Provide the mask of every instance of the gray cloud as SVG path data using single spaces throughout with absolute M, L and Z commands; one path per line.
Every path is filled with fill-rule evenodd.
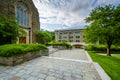
M 68 27 L 68 26 L 72 27 L 70 26 L 75 26 L 76 23 L 78 27 L 80 25 L 84 25 L 83 26 L 86 24 L 84 20 L 89 14 L 92 9 L 98 6 L 102 6 L 108 4 L 120 4 L 120 1 L 118 0 L 33 0 L 33 1 L 38 9 L 38 10 L 40 14 L 41 23 L 48 24 L 60 24 L 64 25 Z

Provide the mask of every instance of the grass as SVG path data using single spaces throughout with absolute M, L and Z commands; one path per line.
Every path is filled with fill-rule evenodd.
M 87 53 L 89 53 L 91 57 L 94 62 L 98 62 L 101 66 L 111 78 L 113 80 L 120 80 L 120 55 L 112 56 L 111 57 L 109 56 L 100 55 L 95 53 L 95 52 L 90 51 Z

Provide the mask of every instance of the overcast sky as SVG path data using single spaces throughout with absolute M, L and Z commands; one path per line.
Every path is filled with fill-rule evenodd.
M 75 27 L 76 28 L 83 28 L 86 24 L 84 20 L 88 15 L 89 17 L 89 12 L 90 14 L 91 10 L 98 6 L 103 6 L 107 4 L 111 4 L 116 5 L 120 4 L 120 0 L 33 0 L 34 3 L 39 12 L 40 22 L 40 28 L 44 29 L 45 30 L 53 31 L 57 29 L 71 28 Z

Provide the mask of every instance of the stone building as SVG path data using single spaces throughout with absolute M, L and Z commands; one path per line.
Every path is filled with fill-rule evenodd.
M 72 42 L 70 43 L 77 42 L 75 43 L 83 42 L 83 31 L 82 33 L 83 29 L 62 29 L 60 30 L 55 30 L 55 37 L 56 41 L 61 42 Z
M 4 15 L 8 17 L 11 15 L 15 15 L 17 19 L 17 21 L 21 27 L 23 27 L 27 34 L 27 36 L 20 36 L 18 39 L 18 43 L 32 43 L 37 41 L 36 39 L 36 35 L 35 35 L 37 30 L 41 30 L 40 29 L 39 14 L 36 7 L 35 6 L 32 0 L 0 0 L 0 14 Z
M 83 33 L 83 29 L 63 29 L 59 30 L 55 30 L 55 40 L 58 42 L 67 42 L 71 43 L 71 45 L 75 46 L 77 48 L 83 48 L 85 44 L 83 40 L 83 36 L 84 38 Z

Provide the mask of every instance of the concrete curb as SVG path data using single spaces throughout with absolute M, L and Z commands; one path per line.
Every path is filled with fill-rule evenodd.
M 107 74 L 98 63 L 94 62 L 93 64 L 95 67 L 100 76 L 102 80 L 111 80 L 111 79 Z
M 102 80 L 111 80 L 111 79 L 103 69 L 97 62 L 93 62 L 87 51 L 85 51 L 86 56 L 88 57 L 89 61 L 93 63 L 94 66 Z
M 87 56 L 89 61 L 92 62 L 93 62 L 87 51 L 85 51 L 86 56 Z

